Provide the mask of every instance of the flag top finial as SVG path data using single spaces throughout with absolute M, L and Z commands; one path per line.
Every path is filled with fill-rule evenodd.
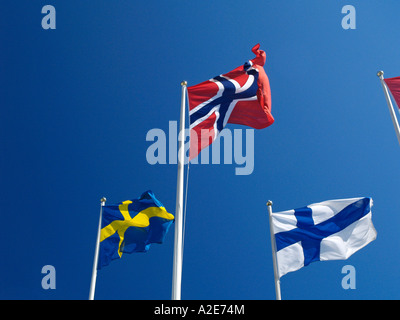
M 186 86 L 187 85 L 187 81 L 183 80 L 181 83 L 181 86 Z
M 380 77 L 384 75 L 384 72 L 381 70 L 377 72 L 377 76 Z
M 273 204 L 274 203 L 270 200 L 268 200 L 266 204 L 268 206 L 272 206 Z

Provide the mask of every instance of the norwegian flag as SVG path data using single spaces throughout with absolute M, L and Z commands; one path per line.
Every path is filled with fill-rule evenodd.
M 243 65 L 225 74 L 217 76 L 209 80 L 188 88 L 190 128 L 190 149 L 189 160 L 194 159 L 199 153 L 216 139 L 220 131 L 224 128 L 227 123 L 239 124 L 249 126 L 256 129 L 261 129 L 267 127 L 273 123 L 274 119 L 271 113 L 271 95 L 269 81 L 267 76 L 263 68 L 266 60 L 266 56 L 265 52 L 259 49 L 260 45 L 258 44 L 252 48 L 252 52 L 257 56 L 254 59 L 250 60 Z

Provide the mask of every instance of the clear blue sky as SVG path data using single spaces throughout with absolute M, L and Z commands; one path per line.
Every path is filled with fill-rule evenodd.
M 0 299 L 88 299 L 99 210 L 100 198 L 105 196 L 110 204 L 137 197 L 151 188 L 172 214 L 175 210 L 177 164 L 151 165 L 146 161 L 146 150 L 153 143 L 145 140 L 147 132 L 155 127 L 167 131 L 169 122 L 179 119 L 181 80 L 193 85 L 230 70 L 253 58 L 251 47 L 259 42 L 268 55 L 265 69 L 270 79 L 272 95 L 272 112 L 276 121 L 271 127 L 255 131 L 255 160 L 253 174 L 243 176 L 235 175 L 236 164 L 192 165 L 190 170 L 182 285 L 182 299 L 275 299 L 273 271 L 266 200 L 274 200 L 273 211 L 286 210 L 329 199 L 369 196 L 374 199 L 373 221 L 378 233 L 377 239 L 345 261 L 317 262 L 281 278 L 282 299 L 400 299 L 399 247 L 400 207 L 398 184 L 400 180 L 400 150 L 376 71 L 383 69 L 386 77 L 400 76 L 399 1 L 176 1 L 20 1 L 3 2 L 0 23 L 0 95 L 1 117 L 0 197 L 2 226 L 0 246 Z M 96 299 L 170 299 L 171 293 L 174 228 L 172 227 L 163 245 L 153 245 L 148 253 L 126 255 L 98 272 Z M 56 30 L 45 30 L 41 28 L 42 8 L 46 3 L 56 7 Z M 356 268 L 356 290 L 345 290 L 341 287 L 342 267 L 349 264 Z M 343 30 L 341 8 L 347 4 L 356 7 L 356 30 Z M 56 290 L 44 290 L 41 286 L 43 265 L 53 265 L 56 270 Z M 231 129 L 246 127 L 228 124 Z

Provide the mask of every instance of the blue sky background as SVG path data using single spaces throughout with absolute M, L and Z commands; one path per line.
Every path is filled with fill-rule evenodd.
M 101 196 L 107 197 L 109 204 L 137 197 L 151 188 L 172 214 L 175 210 L 177 164 L 151 165 L 146 162 L 146 150 L 153 143 L 145 140 L 147 132 L 156 127 L 168 132 L 169 121 L 178 121 L 182 79 L 192 85 L 229 71 L 254 57 L 250 49 L 258 42 L 267 53 L 266 71 L 271 82 L 272 112 L 276 121 L 271 127 L 255 131 L 255 167 L 251 176 L 235 176 L 236 165 L 191 165 L 190 172 L 182 285 L 182 299 L 275 299 L 270 239 L 266 201 L 273 200 L 273 211 L 287 210 L 330 199 L 370 196 L 374 199 L 373 221 L 378 233 L 378 239 L 345 261 L 318 262 L 281 278 L 282 299 L 400 299 L 399 247 L 400 203 L 398 192 L 400 150 L 376 71 L 383 69 L 386 77 L 400 76 L 399 43 L 400 29 L 398 1 L 198 1 L 3 1 L 0 22 L 0 187 L 1 221 L 0 299 L 88 299 Z M 171 299 L 174 228 L 170 229 L 163 245 L 153 245 L 149 253 L 126 255 L 98 272 L 96 299 Z M 356 7 L 356 30 L 345 30 L 341 28 L 342 8 L 346 3 Z M 56 7 L 56 30 L 43 30 L 41 9 L 46 3 Z M 341 268 L 348 264 L 356 267 L 356 290 L 343 290 Z M 56 290 L 44 290 L 41 286 L 43 265 L 53 265 L 56 270 Z M 230 129 L 246 127 L 229 125 Z

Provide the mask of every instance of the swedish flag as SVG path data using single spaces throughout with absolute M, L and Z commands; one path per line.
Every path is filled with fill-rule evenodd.
M 102 216 L 102 221 L 100 237 L 100 247 L 99 254 L 98 269 L 109 264 L 112 260 L 121 258 L 122 253 L 145 252 L 149 250 L 151 243 L 162 243 L 168 230 L 174 219 L 173 215 L 167 212 L 163 205 L 155 196 L 152 191 L 146 191 L 137 199 L 125 201 L 116 205 L 107 205 L 103 207 Z

